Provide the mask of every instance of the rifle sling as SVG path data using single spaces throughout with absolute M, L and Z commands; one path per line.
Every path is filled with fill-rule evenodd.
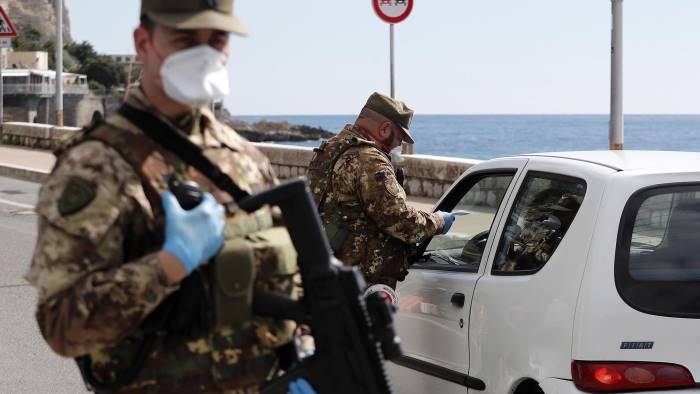
M 186 163 L 196 169 L 209 179 L 220 189 L 229 193 L 237 203 L 250 195 L 239 187 L 230 176 L 222 172 L 218 166 L 213 163 L 203 154 L 202 149 L 189 140 L 180 132 L 150 112 L 140 110 L 128 104 L 123 104 L 117 112 L 133 124 L 138 126 L 152 140 L 175 155 Z

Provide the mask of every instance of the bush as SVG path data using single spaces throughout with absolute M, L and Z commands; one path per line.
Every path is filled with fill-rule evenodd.
M 98 57 L 88 59 L 83 63 L 79 70 L 80 73 L 87 75 L 88 79 L 99 83 L 108 89 L 116 85 L 124 83 L 125 78 L 123 68 L 109 57 L 105 56 L 98 56 Z
M 88 60 L 98 58 L 99 54 L 95 51 L 93 46 L 89 42 L 85 41 L 81 43 L 71 43 L 66 46 L 66 51 L 72 56 L 80 63 L 83 64 L 87 62 Z
M 86 75 L 91 89 L 102 91 L 106 91 L 116 86 L 126 82 L 126 72 L 120 65 L 108 56 L 100 55 L 89 42 L 84 41 L 80 43 L 70 43 L 65 46 L 64 69 Z M 20 26 L 21 35 L 13 41 L 13 48 L 18 51 L 45 51 L 49 53 L 49 65 L 50 69 L 55 69 L 55 40 L 42 42 L 41 32 L 35 27 L 31 25 Z
M 66 46 L 66 51 L 81 65 L 75 70 L 79 73 L 87 75 L 89 81 L 98 83 L 104 89 L 109 89 L 114 86 L 124 83 L 126 79 L 125 72 L 121 66 L 109 57 L 97 53 L 94 48 L 89 42 L 84 41 L 81 43 L 72 43 Z
M 106 92 L 107 88 L 106 90 L 105 86 L 96 81 L 92 80 L 89 80 L 88 83 L 90 89 L 95 91 L 102 92 Z
M 38 51 L 43 50 L 45 44 L 42 40 L 41 33 L 34 25 L 24 25 L 22 26 L 18 26 L 19 35 L 12 40 L 12 47 L 17 51 Z

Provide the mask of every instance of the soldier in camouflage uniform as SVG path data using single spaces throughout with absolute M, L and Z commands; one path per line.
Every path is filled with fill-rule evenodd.
M 346 126 L 338 135 L 326 141 L 317 149 L 309 168 L 309 179 L 323 223 L 335 254 L 345 265 L 359 266 L 369 284 L 385 284 L 392 287 L 406 276 L 411 251 L 416 245 L 437 234 L 446 233 L 454 220 L 454 215 L 445 212 L 427 213 L 406 205 L 406 192 L 397 181 L 388 153 L 403 142 L 414 143 L 408 131 L 413 113 L 404 103 L 375 92 L 369 98 L 355 124 Z
M 550 258 L 570 226 L 583 200 L 583 195 L 574 192 L 561 194 L 555 191 L 546 190 L 539 196 L 535 197 L 531 203 L 531 207 L 524 212 L 523 217 L 524 230 L 518 226 L 518 233 L 508 250 L 508 256 L 501 271 L 529 270 L 541 268 Z
M 293 330 L 290 322 L 250 316 L 235 325 L 212 324 L 209 296 L 217 279 L 208 261 L 228 240 L 250 242 L 255 275 L 248 285 L 291 296 L 295 290 L 292 279 L 297 269 L 295 253 L 285 229 L 276 225 L 273 210 L 266 208 L 250 214 L 237 210 L 231 196 L 215 187 L 212 182 L 171 153 L 152 143 L 137 125 L 119 114 L 87 129 L 56 152 L 58 162 L 40 192 L 38 240 L 27 280 L 39 290 L 37 320 L 47 344 L 59 355 L 87 360 L 82 372 L 98 382 L 97 391 L 128 393 L 257 392 L 259 383 L 276 375 L 281 368 L 277 350 L 291 341 Z M 228 55 L 229 32 L 245 34 L 244 27 L 233 14 L 233 1 L 142 0 L 142 23 L 134 32 L 135 45 L 144 69 L 141 85 L 132 89 L 124 104 L 151 113 L 186 136 L 243 189 L 252 194 L 268 189 L 277 182 L 268 160 L 246 140 L 216 120 L 212 112 L 184 95 L 167 93 L 163 63 L 192 48 L 218 56 Z M 168 178 L 195 181 L 206 191 L 204 201 L 192 211 L 183 211 L 168 191 Z M 133 372 L 129 370 L 134 364 L 143 364 Z M 216 69 L 225 72 L 225 62 Z M 183 63 L 169 62 L 175 68 Z

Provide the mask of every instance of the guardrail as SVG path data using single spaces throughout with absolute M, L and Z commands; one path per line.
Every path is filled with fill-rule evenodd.
M 4 95 L 44 95 L 49 96 L 55 94 L 55 85 L 41 84 L 4 84 L 3 89 Z M 75 85 L 70 84 L 64 85 L 63 90 L 64 94 L 68 94 L 87 95 L 89 92 L 89 87 L 86 85 Z

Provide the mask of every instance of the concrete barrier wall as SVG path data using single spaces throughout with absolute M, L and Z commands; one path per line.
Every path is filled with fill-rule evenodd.
M 404 165 L 406 176 L 406 189 L 409 195 L 420 197 L 439 198 L 460 175 L 480 161 L 472 160 L 423 155 L 406 155 Z M 54 149 L 62 139 L 76 132 L 81 129 L 69 127 L 60 127 L 29 123 L 12 122 L 4 124 L 0 140 L 2 144 L 41 149 Z M 313 156 L 313 148 L 267 143 L 254 143 L 268 158 L 279 177 L 283 179 L 306 175 L 309 163 Z
M 80 128 L 72 127 L 57 127 L 52 125 L 20 122 L 8 122 L 3 125 L 0 137 L 0 143 L 7 145 L 11 145 L 37 149 L 52 149 L 56 148 L 62 139 L 67 138 L 71 135 L 80 130 Z
M 14 122 L 38 122 L 50 124 L 55 122 L 55 100 L 51 97 L 43 97 L 28 95 L 11 95 L 5 97 L 5 119 Z M 104 97 L 91 93 L 86 95 L 76 95 L 66 94 L 64 98 L 64 124 L 72 126 L 80 127 L 91 122 L 96 113 L 103 117 L 106 115 L 106 101 L 115 99 L 111 97 Z
M 305 175 L 308 169 L 308 165 L 313 156 L 313 148 L 301 147 L 287 145 L 266 143 L 255 143 L 253 144 L 266 155 L 272 164 L 277 176 L 283 179 Z
M 424 155 L 405 155 L 404 167 L 406 175 L 406 189 L 409 195 L 423 197 L 440 198 L 452 183 L 456 180 L 467 170 L 481 161 L 455 158 Z M 305 175 L 313 155 L 313 148 L 265 143 L 254 144 L 269 158 L 276 172 L 281 179 Z
M 416 196 L 436 198 L 441 197 L 454 182 L 467 170 L 481 161 L 477 160 L 464 159 L 416 154 L 405 156 L 404 166 L 406 175 L 406 183 L 405 187 L 409 195 Z

